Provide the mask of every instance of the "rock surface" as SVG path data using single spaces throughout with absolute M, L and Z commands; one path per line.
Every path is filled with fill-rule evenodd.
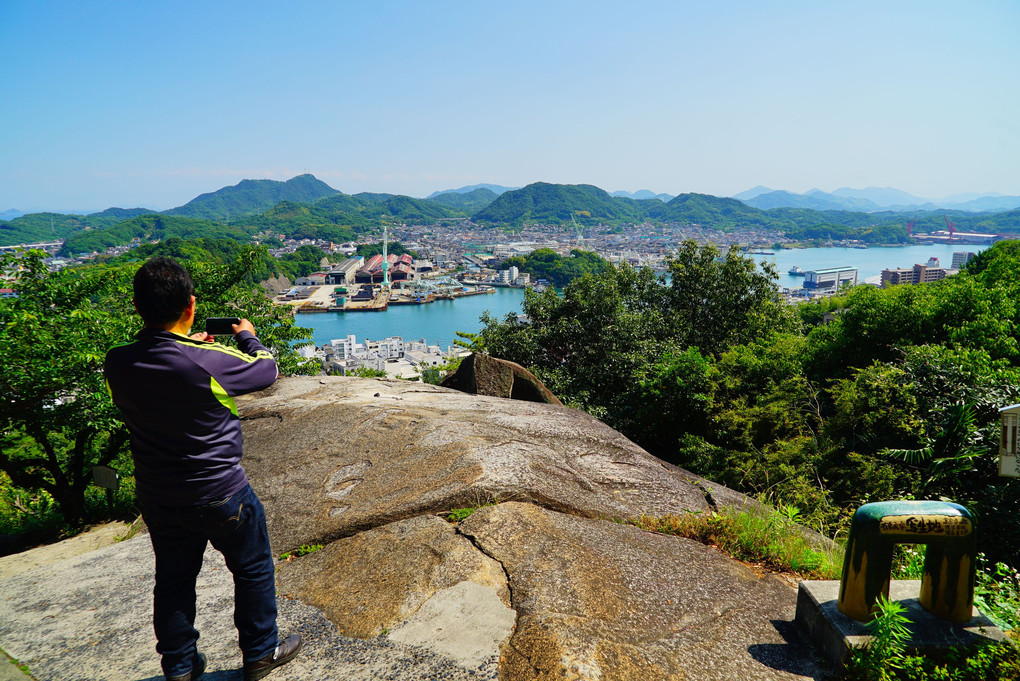
M 719 505 L 753 504 L 748 499 L 655 458 L 612 429 L 584 413 L 564 407 L 470 395 L 419 383 L 338 377 L 301 377 L 279 381 L 272 389 L 239 400 L 245 439 L 245 468 L 266 508 L 270 534 L 278 553 L 305 544 L 324 544 L 392 521 L 495 501 L 529 501 L 549 508 L 592 517 L 618 518 L 709 510 L 707 489 Z
M 522 366 L 516 363 L 492 357 L 483 353 L 474 353 L 463 360 L 457 370 L 444 378 L 440 385 L 445 387 L 472 394 L 551 404 L 562 405 L 561 401 L 533 374 Z
M 12 577 L 37 567 L 59 561 L 72 556 L 84 554 L 115 543 L 126 537 L 131 531 L 130 525 L 123 522 L 112 522 L 95 527 L 88 531 L 54 544 L 46 545 L 11 555 L 0 557 L 0 579 Z
M 281 379 L 273 389 L 239 399 L 246 449 L 245 468 L 265 507 L 275 554 L 316 543 L 324 547 L 278 566 L 280 628 L 306 636 L 306 652 L 274 674 L 273 679 L 496 679 L 511 681 L 542 679 L 609 681 L 823 678 L 805 644 L 792 629 L 797 590 L 775 577 L 763 576 L 699 543 L 646 532 L 612 521 L 643 514 L 660 515 L 757 504 L 736 493 L 657 460 L 602 423 L 567 407 L 477 396 L 417 383 L 341 377 Z M 151 626 L 152 552 L 145 536 L 0 579 L 0 647 L 28 664 L 38 679 L 160 679 Z M 210 550 L 199 584 L 201 647 L 210 656 L 210 679 L 233 679 L 240 664 L 232 622 L 232 582 L 219 555 Z M 459 507 L 479 507 L 456 526 L 436 515 Z
M 37 681 L 163 681 L 151 625 L 154 559 L 148 537 L 144 535 L 84 554 L 70 557 L 0 581 L 0 648 L 28 667 Z M 282 597 L 278 599 L 280 632 L 301 634 L 306 644 L 295 660 L 273 672 L 271 681 L 431 681 L 438 679 L 461 681 L 496 678 L 495 663 L 469 666 L 419 646 L 406 645 L 381 637 L 364 640 L 345 636 L 315 607 Z M 211 681 L 239 681 L 242 661 L 233 622 L 233 581 L 219 553 L 209 548 L 197 584 L 199 648 L 208 655 L 209 666 L 204 679 Z
M 685 539 L 654 534 L 630 526 L 558 513 L 529 504 L 509 503 L 478 510 L 462 524 L 461 531 L 506 567 L 518 617 L 517 626 L 500 666 L 501 681 L 531 681 L 549 679 L 697 679 L 701 681 L 743 679 L 801 679 L 819 674 L 803 642 L 787 643 L 774 623 L 792 621 L 795 609 L 791 586 L 774 577 L 757 575 L 747 567 L 701 544 Z
M 404 622 L 437 592 L 468 582 L 491 591 L 494 599 L 505 610 L 509 611 L 510 598 L 505 575 L 500 564 L 477 549 L 447 522 L 435 516 L 422 516 L 393 523 L 333 542 L 320 550 L 281 565 L 278 574 L 279 591 L 321 609 L 338 627 L 341 633 L 364 638 L 375 636 Z
M 415 614 L 388 635 L 391 640 L 424 647 L 447 656 L 470 668 L 475 666 L 482 668 L 492 660 L 492 651 L 500 651 L 511 636 L 516 620 L 514 611 L 504 605 L 491 589 L 469 581 L 464 581 L 436 593 L 425 602 Z

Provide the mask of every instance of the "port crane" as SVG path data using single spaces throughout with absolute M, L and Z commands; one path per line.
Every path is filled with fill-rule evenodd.
M 946 222 L 949 234 L 949 239 L 952 240 L 954 236 L 956 224 L 949 221 L 947 215 L 943 215 Z

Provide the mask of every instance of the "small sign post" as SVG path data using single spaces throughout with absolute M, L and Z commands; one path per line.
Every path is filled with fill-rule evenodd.
M 119 473 L 113 468 L 103 465 L 97 465 L 92 467 L 93 483 L 100 487 L 105 488 L 108 505 L 112 508 L 114 501 L 114 492 L 119 488 L 120 480 Z
M 1020 429 L 1020 404 L 1004 407 L 999 410 L 1001 427 L 999 450 L 999 475 L 1006 477 L 1020 477 L 1020 458 L 1018 458 L 1018 429 Z

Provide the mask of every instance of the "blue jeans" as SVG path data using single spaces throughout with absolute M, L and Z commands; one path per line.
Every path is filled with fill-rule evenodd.
M 233 496 L 201 506 L 175 507 L 139 505 L 148 528 L 155 555 L 154 628 L 164 674 L 168 676 L 186 674 L 196 662 L 198 633 L 194 626 L 196 611 L 196 580 L 201 568 L 207 541 L 223 554 L 227 566 L 233 574 L 235 587 L 234 622 L 239 634 L 239 643 L 245 663 L 257 660 L 272 652 L 278 643 L 275 573 L 263 507 L 251 487 L 247 486 Z

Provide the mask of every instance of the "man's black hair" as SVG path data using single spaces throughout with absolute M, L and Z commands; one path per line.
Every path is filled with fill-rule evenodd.
M 194 284 L 188 272 L 172 258 L 160 256 L 149 260 L 137 271 L 133 281 L 134 298 L 136 307 L 146 326 L 163 326 L 178 321 L 194 293 Z

